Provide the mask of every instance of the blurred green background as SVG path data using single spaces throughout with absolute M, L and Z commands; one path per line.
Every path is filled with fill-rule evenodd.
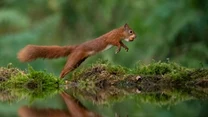
M 132 42 L 126 43 L 129 48 L 129 53 L 125 52 L 124 49 L 117 55 L 114 54 L 115 48 L 109 50 L 88 59 L 83 65 L 84 66 L 95 61 L 99 58 L 106 59 L 115 64 L 119 64 L 128 67 L 133 67 L 139 60 L 145 63 L 149 63 L 153 60 L 160 60 L 164 61 L 168 59 L 172 61 L 177 62 L 185 66 L 198 68 L 208 66 L 208 0 L 125 0 L 102 0 L 98 1 L 92 0 L 20 0 L 0 0 L 0 65 L 5 66 L 10 62 L 23 69 L 27 68 L 27 63 L 20 63 L 16 57 L 17 52 L 22 48 L 28 44 L 47 45 L 69 45 L 81 43 L 88 40 L 93 39 L 113 29 L 128 23 L 132 29 L 136 32 L 137 36 L 136 40 Z M 57 60 L 38 60 L 30 63 L 35 69 L 45 69 L 58 75 L 65 63 L 65 59 L 59 59 Z
M 106 59 L 115 64 L 119 64 L 128 67 L 133 67 L 139 61 L 146 63 L 150 63 L 153 59 L 165 61 L 168 59 L 181 64 L 187 67 L 192 67 L 196 68 L 203 67 L 208 67 L 208 0 L 98 0 L 16 0 L 0 0 L 0 66 L 5 66 L 9 63 L 12 63 L 16 66 L 22 69 L 26 69 L 28 63 L 20 63 L 16 57 L 18 51 L 28 44 L 47 45 L 69 45 L 81 43 L 88 40 L 93 39 L 113 29 L 128 23 L 132 29 L 137 33 L 137 40 L 125 44 L 129 47 L 129 53 L 125 52 L 124 49 L 117 55 L 114 54 L 116 48 L 113 48 L 90 58 L 84 62 L 82 66 L 84 66 L 94 62 L 99 58 Z M 173 117 L 169 114 L 176 111 L 174 109 L 178 110 L 182 113 L 192 113 L 188 116 L 194 116 L 201 112 L 206 112 L 207 102 L 201 102 L 197 103 L 193 102 L 189 103 L 184 102 L 172 107 L 172 111 L 164 107 L 166 111 L 162 111 L 162 109 L 148 104 L 144 104 L 144 110 L 137 108 L 143 108 L 142 103 L 137 103 L 133 100 L 132 102 L 127 101 L 121 104 L 110 109 L 115 111 L 119 106 L 121 109 L 117 111 L 124 115 L 127 113 L 126 108 L 130 112 L 153 113 L 153 116 L 168 116 Z M 61 59 L 49 60 L 37 60 L 30 63 L 35 70 L 41 70 L 45 69 L 49 72 L 55 73 L 57 75 L 59 74 L 65 63 L 66 58 L 59 58 Z M 0 104 L 1 113 L 7 113 L 3 116 L 16 116 L 17 110 L 21 104 L 11 106 L 3 103 Z M 51 100 L 44 103 L 51 104 L 61 105 L 57 101 Z M 131 103 L 138 106 L 130 106 L 135 109 L 123 105 Z M 161 115 L 156 115 L 157 111 L 161 113 Z M 110 113 L 107 109 L 106 109 L 106 113 Z M 42 102 L 40 105 L 44 105 Z

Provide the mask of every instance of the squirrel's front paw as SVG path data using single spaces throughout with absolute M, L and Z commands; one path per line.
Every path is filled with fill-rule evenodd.
M 115 54 L 119 53 L 121 49 L 119 47 L 115 52 Z
M 125 48 L 126 52 L 128 52 L 129 48 Z

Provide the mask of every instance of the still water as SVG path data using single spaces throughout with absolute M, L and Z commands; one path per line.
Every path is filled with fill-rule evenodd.
M 0 113 L 0 117 L 208 117 L 208 100 L 203 95 L 203 93 L 194 93 L 190 91 L 166 89 L 162 91 L 146 92 L 139 91 L 138 89 L 133 89 L 129 90 L 111 88 L 109 89 L 96 90 L 96 91 L 89 89 L 86 90 L 82 89 L 78 89 L 68 88 L 61 91 L 54 92 L 51 94 L 43 95 L 39 95 L 34 92 L 18 94 L 13 93 L 1 92 Z

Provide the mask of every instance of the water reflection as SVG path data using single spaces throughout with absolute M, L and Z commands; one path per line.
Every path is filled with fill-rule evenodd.
M 124 87 L 108 86 L 104 87 L 82 88 L 70 85 L 64 90 L 47 90 L 39 87 L 34 89 L 18 88 L 16 87 L 12 89 L 1 89 L 0 96 L 0 117 L 102 117 L 128 117 L 145 117 L 143 116 L 152 117 L 185 117 L 183 116 L 192 117 L 202 117 L 208 115 L 207 111 L 208 105 L 208 88 L 198 87 L 193 88 L 167 87 L 158 87 L 154 86 L 148 87 L 136 87 L 132 86 Z M 56 104 L 55 106 L 51 104 Z M 42 98 L 43 100 L 39 100 Z
M 18 113 L 20 117 L 101 117 L 100 115 L 96 113 L 89 110 L 82 105 L 79 101 L 68 94 L 64 92 L 63 92 L 60 94 L 65 103 L 67 107 L 67 110 L 51 109 L 53 108 L 44 109 L 46 108 L 40 109 L 34 107 L 24 106 L 23 106 L 19 108 Z

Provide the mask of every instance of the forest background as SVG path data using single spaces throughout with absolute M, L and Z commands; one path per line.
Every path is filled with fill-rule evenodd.
M 22 69 L 26 69 L 28 63 L 20 63 L 16 57 L 19 50 L 28 44 L 47 45 L 69 45 L 78 44 L 98 37 L 105 33 L 126 23 L 134 30 L 137 35 L 136 41 L 126 43 L 129 48 L 129 52 L 125 52 L 124 49 L 117 55 L 114 54 L 115 48 L 108 50 L 90 58 L 82 65 L 84 66 L 93 63 L 99 58 L 108 60 L 112 63 L 128 67 L 134 67 L 136 63 L 141 62 L 147 64 L 153 60 L 160 61 L 158 60 L 164 61 L 168 60 L 179 63 L 184 66 L 193 68 L 208 67 L 208 1 L 206 0 L 124 0 L 102 0 L 98 1 L 94 0 L 41 0 L 14 0 L 0 0 L 0 65 L 5 67 L 8 63 L 12 63 L 16 66 Z M 32 67 L 37 70 L 41 70 L 45 69 L 58 75 L 65 64 L 66 58 L 61 58 L 54 60 L 42 60 L 40 59 L 30 63 Z

